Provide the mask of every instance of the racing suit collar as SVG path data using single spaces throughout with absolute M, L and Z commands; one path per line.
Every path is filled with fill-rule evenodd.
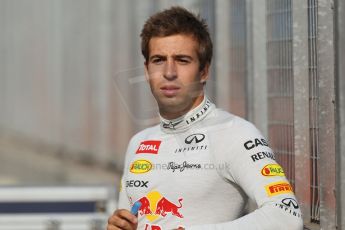
M 160 117 L 160 126 L 162 131 L 166 133 L 172 133 L 179 132 L 187 130 L 190 126 L 204 119 L 209 112 L 215 108 L 215 106 L 209 99 L 205 94 L 203 101 L 195 108 L 190 111 L 184 115 L 175 119 L 170 120 L 166 119 L 161 116 Z

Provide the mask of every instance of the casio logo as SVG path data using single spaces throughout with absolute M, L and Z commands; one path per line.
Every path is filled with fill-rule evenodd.
M 255 138 L 254 140 L 250 140 L 245 142 L 244 145 L 244 147 L 248 150 L 249 150 L 261 145 L 262 146 L 268 146 L 267 141 L 265 139 L 261 138 L 262 139 Z

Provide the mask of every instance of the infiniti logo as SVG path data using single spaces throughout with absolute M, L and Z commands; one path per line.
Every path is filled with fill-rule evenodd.
M 296 200 L 292 198 L 286 198 L 282 200 L 282 203 L 287 206 L 291 208 L 292 206 L 294 209 L 298 209 L 299 207 L 299 206 Z
M 187 144 L 196 143 L 196 144 L 201 142 L 205 139 L 205 135 L 203 134 L 193 134 L 189 136 L 185 139 L 185 143 Z

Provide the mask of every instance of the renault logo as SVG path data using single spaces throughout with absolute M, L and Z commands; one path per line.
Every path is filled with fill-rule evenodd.
M 205 139 L 205 135 L 203 134 L 193 134 L 189 136 L 185 139 L 185 143 L 188 144 L 190 144 L 194 142 L 196 144 L 201 142 Z
M 282 203 L 287 206 L 291 208 L 292 207 L 296 209 L 300 208 L 299 207 L 299 206 L 296 200 L 292 198 L 286 198 L 282 200 Z

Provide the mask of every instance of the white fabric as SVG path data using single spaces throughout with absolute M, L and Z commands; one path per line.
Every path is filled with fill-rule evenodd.
M 193 230 L 214 229 L 231 229 L 252 230 L 257 229 L 274 230 L 281 229 L 296 230 L 302 229 L 302 218 L 293 193 L 288 191 L 288 181 L 280 172 L 275 176 L 267 169 L 273 165 L 273 174 L 279 167 L 274 159 L 274 155 L 261 134 L 252 124 L 238 117 L 218 109 L 205 97 L 204 101 L 196 108 L 183 117 L 170 121 L 161 119 L 161 124 L 144 130 L 135 135 L 130 141 L 127 152 L 118 208 L 130 209 L 135 201 L 140 200 L 143 204 L 138 214 L 139 222 L 138 229 L 175 229 L 180 226 Z M 248 197 L 257 203 L 258 208 L 254 212 L 244 215 L 244 211 Z M 152 170 L 147 170 L 151 163 Z M 274 191 L 271 196 L 268 191 Z

